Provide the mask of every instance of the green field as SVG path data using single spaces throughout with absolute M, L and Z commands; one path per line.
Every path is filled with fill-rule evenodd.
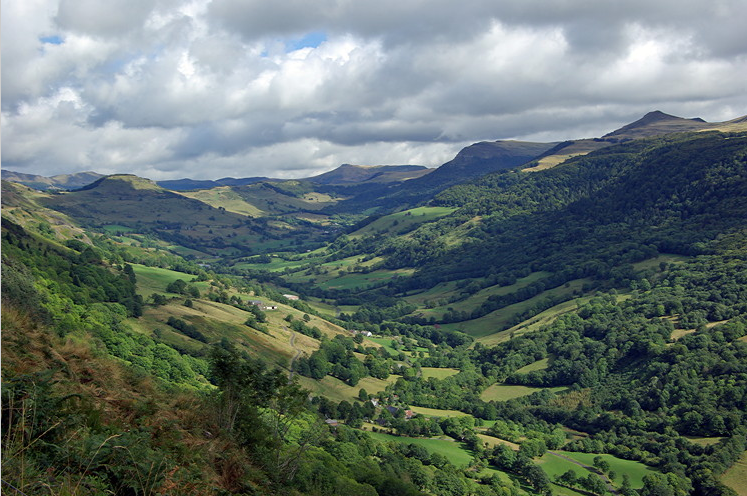
M 389 354 L 395 356 L 399 355 L 399 352 L 392 347 L 392 340 L 396 341 L 396 338 L 385 337 L 369 337 L 368 340 L 378 344 L 382 346 Z
M 177 193 L 187 197 L 199 200 L 216 208 L 224 208 L 228 211 L 252 217 L 260 217 L 266 213 L 245 200 L 229 186 L 221 186 L 205 190 L 178 192 Z
M 315 395 L 324 396 L 333 401 L 338 402 L 345 400 L 351 402 L 357 399 L 359 394 L 360 389 L 365 389 L 369 395 L 374 395 L 384 390 L 386 386 L 394 382 L 401 376 L 397 375 L 390 375 L 388 379 L 384 380 L 374 378 L 369 376 L 361 379 L 356 386 L 350 386 L 342 381 L 331 376 L 325 376 L 322 380 L 318 381 L 307 377 L 298 376 L 300 385 Z
M 110 224 L 108 225 L 102 226 L 102 229 L 108 233 L 114 235 L 124 233 L 129 233 L 135 230 L 126 226 L 115 224 Z
M 456 410 L 447 410 L 430 408 L 414 406 L 409 407 L 414 413 L 426 416 L 433 417 L 460 417 L 469 416 L 469 414 Z
M 457 209 L 449 207 L 419 207 L 416 208 L 384 216 L 376 220 L 356 231 L 350 234 L 350 238 L 357 238 L 378 233 L 387 233 L 393 235 L 406 232 L 411 230 L 423 223 L 433 221 L 439 218 L 450 214 Z
M 450 368 L 421 367 L 422 378 L 426 379 L 431 378 L 442 379 L 456 374 L 460 371 L 458 369 Z
M 178 279 L 182 279 L 186 282 L 189 282 L 196 277 L 190 274 L 156 267 L 150 267 L 138 264 L 131 264 L 136 276 L 138 294 L 142 295 L 144 299 L 148 297 L 154 292 L 164 293 L 167 285 Z
M 408 276 L 414 274 L 414 269 L 408 269 L 386 270 L 383 269 L 368 273 L 348 273 L 338 277 L 323 282 L 317 285 L 322 289 L 353 290 L 358 288 L 362 289 L 382 284 L 398 276 Z
M 545 358 L 528 365 L 522 367 L 515 372 L 517 373 L 524 374 L 529 373 L 535 371 L 543 370 L 547 369 L 550 360 L 549 358 Z
M 590 283 L 591 279 L 580 279 L 569 282 L 565 285 L 545 291 L 531 298 L 502 308 L 477 319 L 442 325 L 443 328 L 460 331 L 469 334 L 485 344 L 497 344 L 493 340 L 504 341 L 509 338 L 508 331 L 503 331 L 512 321 L 518 315 L 523 313 L 547 298 L 562 298 L 571 297 L 576 291 L 580 292 L 585 284 Z
M 551 392 L 556 393 L 566 390 L 567 388 L 563 386 L 550 388 L 543 388 L 515 385 L 493 384 L 487 388 L 480 396 L 484 401 L 504 401 L 530 395 L 535 392 L 545 389 L 549 389 Z
M 734 489 L 739 496 L 747 496 L 747 452 L 745 452 L 735 464 L 722 475 L 721 480 L 724 484 L 733 489 Z
M 519 279 L 513 285 L 502 286 L 496 285 L 484 288 L 455 302 L 448 301 L 455 296 L 461 295 L 461 291 L 457 289 L 453 289 L 440 295 L 436 293 L 431 293 L 431 298 L 425 298 L 421 295 L 416 299 L 411 296 L 406 299 L 413 302 L 418 301 L 434 303 L 438 303 L 438 305 L 428 309 L 421 309 L 416 312 L 427 318 L 432 316 L 438 319 L 451 308 L 461 311 L 471 312 L 478 308 L 492 296 L 505 296 L 523 288 L 537 281 L 550 275 L 550 273 L 539 271 Z
M 471 462 L 473 455 L 459 443 L 447 436 L 443 436 L 438 438 L 413 438 L 400 436 L 396 436 L 379 432 L 370 432 L 371 437 L 380 441 L 407 444 L 414 444 L 425 447 L 431 453 L 438 453 L 444 456 L 453 464 L 461 467 L 465 467 Z
M 644 476 L 656 472 L 655 470 L 639 462 L 621 459 L 608 454 L 583 453 L 560 451 L 554 451 L 558 454 L 574 460 L 589 467 L 593 466 L 593 460 L 596 456 L 600 456 L 609 463 L 611 469 L 615 472 L 616 476 L 613 482 L 619 487 L 622 483 L 624 473 L 630 477 L 630 481 L 633 488 L 639 488 L 643 486 L 642 480 Z M 572 469 L 580 476 L 585 476 L 590 471 L 570 461 L 548 452 L 539 459 L 539 464 L 552 480 L 555 476 L 560 475 L 570 469 Z

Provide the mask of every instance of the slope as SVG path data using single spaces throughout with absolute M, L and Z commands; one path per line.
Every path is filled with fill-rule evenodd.
M 47 177 L 39 175 L 27 174 L 6 170 L 2 170 L 2 179 L 8 181 L 19 183 L 40 190 L 57 189 L 70 190 L 80 188 L 90 184 L 103 176 L 95 172 L 83 172 L 71 174 L 66 174 Z
M 257 222 L 248 217 L 231 212 L 223 208 L 215 208 L 205 203 L 166 190 L 149 180 L 130 175 L 115 175 L 105 177 L 80 190 L 52 196 L 40 200 L 45 206 L 59 210 L 87 226 L 102 229 L 109 225 L 125 226 L 142 234 L 152 234 L 171 243 L 213 255 L 230 254 L 238 255 L 248 253 L 264 244 L 272 246 L 283 246 L 282 238 L 289 230 L 283 225 L 272 226 L 266 222 Z M 313 234 L 313 228 L 306 231 Z

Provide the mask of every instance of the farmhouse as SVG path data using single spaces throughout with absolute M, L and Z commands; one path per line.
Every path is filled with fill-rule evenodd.
M 283 294 L 283 298 L 284 296 L 286 299 L 294 301 L 299 300 L 299 297 L 296 295 L 287 294 Z

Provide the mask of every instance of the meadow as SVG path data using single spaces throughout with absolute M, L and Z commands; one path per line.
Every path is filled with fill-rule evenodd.
M 589 467 L 593 467 L 593 458 L 599 456 L 609 464 L 611 469 L 616 475 L 613 481 L 617 488 L 621 486 L 624 474 L 628 474 L 632 488 L 639 488 L 643 486 L 642 480 L 644 476 L 657 471 L 639 462 L 621 459 L 609 454 L 582 453 L 562 451 L 558 450 L 554 452 L 548 452 L 539 459 L 539 464 L 551 479 L 571 469 L 575 471 L 577 475 L 584 476 L 591 471 L 557 455 L 561 455 Z
M 548 388 L 542 388 L 517 385 L 493 384 L 484 390 L 480 397 L 485 401 L 504 401 L 530 395 L 543 389 L 547 389 L 554 393 L 557 393 L 568 389 L 564 386 Z
M 731 488 L 740 496 L 747 496 L 747 452 L 745 452 L 737 462 L 722 475 L 721 480 L 724 484 Z

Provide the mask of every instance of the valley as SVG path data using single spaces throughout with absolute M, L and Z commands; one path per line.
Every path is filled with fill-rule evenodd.
M 605 136 L 562 143 L 479 142 L 435 170 L 417 166 L 345 166 L 320 176 L 288 181 L 260 178 L 164 184 L 125 174 L 101 177 L 79 189 L 39 191 L 3 180 L 3 472 L 28 494 L 39 494 L 51 483 L 57 495 L 86 490 L 93 494 L 366 494 L 519 496 L 527 494 L 730 495 L 742 490 L 747 430 L 747 134 L 743 118 L 716 124 L 654 112 Z M 36 177 L 19 177 L 29 184 L 51 184 Z

